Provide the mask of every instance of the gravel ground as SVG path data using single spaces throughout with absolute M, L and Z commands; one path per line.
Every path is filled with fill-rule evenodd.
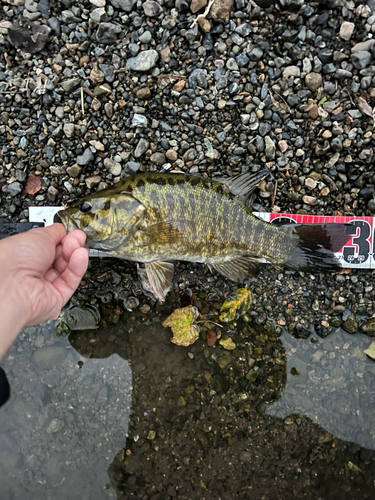
M 375 1 L 338 0 L 304 3 L 300 0 L 260 1 L 216 0 L 208 15 L 194 22 L 205 9 L 205 0 L 134 1 L 130 0 L 51 1 L 5 0 L 0 7 L 0 220 L 26 221 L 29 206 L 64 205 L 137 172 L 176 170 L 211 177 L 258 169 L 265 162 L 274 176 L 262 184 L 255 208 L 267 211 L 311 214 L 364 216 L 375 214 L 374 129 L 372 109 L 375 104 Z M 204 343 L 210 325 L 202 325 L 200 344 L 192 349 L 205 363 L 194 368 L 182 348 L 148 347 L 157 361 L 153 370 L 136 370 L 133 437 L 144 430 L 142 396 L 162 421 L 164 434 L 177 430 L 162 453 L 154 453 L 153 439 L 144 439 L 135 463 L 146 472 L 137 475 L 131 468 L 132 449 L 112 467 L 120 498 L 209 498 L 236 494 L 235 498 L 275 498 L 281 494 L 293 498 L 361 498 L 373 494 L 373 453 L 346 444 L 330 436 L 304 416 L 293 417 L 290 425 L 264 415 L 264 405 L 279 398 L 286 381 L 285 356 L 279 337 L 291 339 L 286 353 L 294 351 L 292 334 L 312 349 L 317 341 L 326 347 L 315 374 L 302 354 L 304 369 L 295 367 L 312 381 L 336 377 L 341 364 L 348 369 L 357 399 L 340 420 L 353 430 L 339 436 L 351 440 L 358 424 L 359 444 L 363 444 L 374 407 L 371 365 L 364 373 L 362 388 L 354 376 L 355 362 L 374 337 L 374 278 L 370 271 L 354 271 L 346 275 L 294 273 L 266 267 L 252 285 L 256 301 L 245 322 L 231 325 L 216 332 L 234 338 L 235 350 L 212 354 Z M 93 260 L 73 302 L 81 308 L 85 303 L 100 310 L 102 325 L 131 321 L 131 309 L 140 325 L 149 325 L 149 338 L 156 342 L 164 330 L 153 325 L 153 315 L 161 320 L 180 302 L 180 294 L 188 286 L 195 294 L 195 303 L 203 317 L 214 320 L 226 295 L 234 290 L 233 284 L 199 265 L 178 264 L 173 291 L 163 309 L 144 295 L 132 264 L 111 259 Z M 159 396 L 144 389 L 184 366 L 188 372 L 181 373 L 176 387 L 194 389 L 195 416 L 189 420 L 177 389 Z M 72 334 L 70 340 L 83 356 L 110 354 L 120 335 L 102 333 L 102 351 L 91 353 L 90 335 Z M 175 408 L 162 405 L 159 397 L 181 402 L 184 412 L 177 426 Z M 195 433 L 200 444 L 188 460 L 189 441 Z M 202 428 L 210 418 L 217 422 L 217 434 Z M 95 317 L 86 310 L 79 315 L 84 326 Z M 145 365 L 130 338 L 133 360 Z M 270 485 L 273 467 L 279 467 L 274 490 Z M 210 407 L 207 416 L 198 416 L 203 402 Z M 184 493 L 175 490 L 180 477 L 184 477 Z M 212 407 L 213 392 L 225 396 Z M 167 475 L 173 489 L 162 477 L 163 466 L 170 471 Z M 230 412 L 230 431 L 225 430 L 227 419 L 221 412 Z M 327 382 L 322 382 L 326 395 L 333 391 Z M 347 463 L 356 463 L 362 472 L 351 470 Z M 360 410 L 360 423 L 349 416 Z M 186 448 L 178 448 L 184 431 Z M 213 376 L 214 381 L 204 379 L 206 371 Z M 229 446 L 222 451 L 222 438 Z M 310 391 L 301 385 L 296 391 Z M 339 396 L 335 409 L 345 397 Z

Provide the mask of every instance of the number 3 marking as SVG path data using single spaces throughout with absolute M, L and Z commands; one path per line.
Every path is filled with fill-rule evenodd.
M 370 244 L 369 240 L 371 232 L 371 228 L 368 222 L 359 220 L 349 221 L 347 229 L 347 234 L 355 236 L 352 241 L 353 245 L 356 245 L 358 249 L 358 254 L 359 255 L 355 256 L 355 252 L 356 248 L 353 246 L 345 246 L 343 249 L 343 256 L 345 261 L 351 264 L 360 264 L 365 262 L 368 258 L 370 254 Z

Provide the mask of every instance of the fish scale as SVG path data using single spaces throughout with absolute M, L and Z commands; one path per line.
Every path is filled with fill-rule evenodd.
M 203 182 L 192 186 L 189 181 L 189 177 L 184 176 L 187 181 L 183 184 L 178 183 L 172 184 L 158 185 L 158 191 L 152 186 L 133 187 L 132 195 L 151 210 L 155 210 L 159 221 L 175 220 L 185 236 L 178 246 L 179 254 L 176 260 L 197 260 L 197 255 L 201 255 L 206 260 L 226 257 L 231 258 L 239 253 L 248 251 L 253 254 L 263 254 L 279 262 L 282 257 L 277 255 L 280 245 L 275 245 L 270 249 L 270 244 L 266 244 L 262 237 L 261 228 L 266 225 L 254 217 L 243 204 L 224 191 L 219 183 Z M 270 226 L 274 238 L 282 238 L 277 228 Z M 163 250 L 152 247 L 155 254 Z M 207 239 L 208 234 L 214 235 L 212 239 Z

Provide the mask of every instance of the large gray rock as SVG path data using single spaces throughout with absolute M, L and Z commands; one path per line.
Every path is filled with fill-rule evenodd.
M 276 147 L 274 141 L 268 136 L 267 135 L 264 139 L 265 143 L 265 151 L 266 157 L 272 159 L 275 157 Z
M 136 0 L 110 0 L 110 2 L 114 8 L 115 8 L 121 11 L 127 12 L 131 12 L 133 8 L 136 3 Z
M 151 0 L 147 1 L 143 3 L 143 8 L 145 15 L 151 17 L 155 17 L 163 13 L 163 9 L 160 4 L 155 1 Z
M 153 68 L 157 62 L 158 56 L 157 50 L 149 50 L 141 52 L 135 57 L 129 58 L 126 62 L 126 66 L 135 71 L 140 71 L 144 72 L 149 70 Z
M 71 92 L 78 88 L 79 87 L 81 82 L 80 78 L 74 78 L 66 80 L 65 80 L 61 82 L 61 88 L 66 92 Z
M 64 311 L 63 319 L 71 330 L 83 330 L 96 329 L 100 322 L 101 317 L 98 309 L 93 306 L 89 305 L 82 306 L 74 306 Z
M 139 158 L 141 156 L 147 151 L 149 147 L 149 143 L 146 139 L 142 138 L 141 138 L 138 143 L 136 148 L 134 152 L 134 156 L 135 158 Z
M 89 164 L 94 158 L 94 156 L 90 148 L 86 148 L 83 153 L 83 154 L 78 156 L 77 159 L 77 164 L 81 166 L 85 166 Z
M 8 185 L 8 193 L 13 197 L 21 193 L 22 189 L 22 185 L 18 182 L 14 182 Z
M 131 126 L 134 127 L 143 127 L 143 128 L 147 127 L 148 122 L 147 118 L 143 115 L 135 113 L 133 117 Z
M 104 22 L 99 25 L 96 36 L 98 43 L 105 44 L 113 44 L 119 37 L 123 29 L 118 25 L 110 23 L 104 23 Z
M 51 369 L 67 355 L 68 351 L 65 347 L 56 345 L 52 345 L 50 346 L 44 346 L 34 351 L 33 355 L 33 359 L 35 363 L 41 367 L 48 369 Z
M 354 67 L 358 69 L 364 69 L 370 62 L 372 58 L 372 56 L 370 52 L 366 51 L 360 51 L 352 53 L 351 57 L 351 61 Z
M 128 175 L 132 175 L 136 174 L 139 170 L 141 165 L 135 162 L 130 161 L 125 164 L 125 173 Z
M 207 71 L 204 69 L 196 68 L 198 69 L 193 70 L 188 79 L 189 86 L 190 88 L 195 89 L 198 87 L 205 89 L 207 89 L 208 85 L 207 78 Z
M 354 53 L 360 51 L 366 51 L 371 52 L 373 45 L 375 44 L 375 40 L 373 39 L 372 39 L 365 40 L 367 41 L 357 43 L 351 48 L 351 52 Z
M 53 30 L 49 26 L 36 24 L 32 22 L 24 24 L 22 21 L 15 21 L 12 26 L 8 31 L 9 38 L 11 43 L 14 47 L 22 49 L 30 53 L 40 52 L 45 46 Z

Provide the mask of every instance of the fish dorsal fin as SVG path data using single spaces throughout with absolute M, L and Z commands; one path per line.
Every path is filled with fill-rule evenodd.
M 174 266 L 171 262 L 155 261 L 149 263 L 145 263 L 145 269 L 138 268 L 138 274 L 140 277 L 144 288 L 149 291 L 158 299 L 160 303 L 163 303 L 167 294 L 171 287 L 172 280 L 174 275 Z
M 268 175 L 270 174 L 270 170 L 266 166 L 262 166 L 257 172 L 253 173 L 250 172 L 244 173 L 234 177 L 224 178 L 215 178 L 214 180 L 223 184 L 227 187 L 229 191 L 240 199 L 250 207 L 249 200 L 250 196 L 263 180 Z
M 153 243 L 164 244 L 170 244 L 180 242 L 183 240 L 183 221 L 177 221 L 172 220 L 170 221 L 165 221 L 159 222 L 138 230 L 142 236 L 142 240 L 148 245 Z
M 263 262 L 258 257 L 254 256 L 243 256 L 238 258 L 231 261 L 226 261 L 218 263 L 213 264 L 214 269 L 215 269 L 221 274 L 231 280 L 237 282 L 242 282 L 252 277 L 256 276 L 260 265 Z

